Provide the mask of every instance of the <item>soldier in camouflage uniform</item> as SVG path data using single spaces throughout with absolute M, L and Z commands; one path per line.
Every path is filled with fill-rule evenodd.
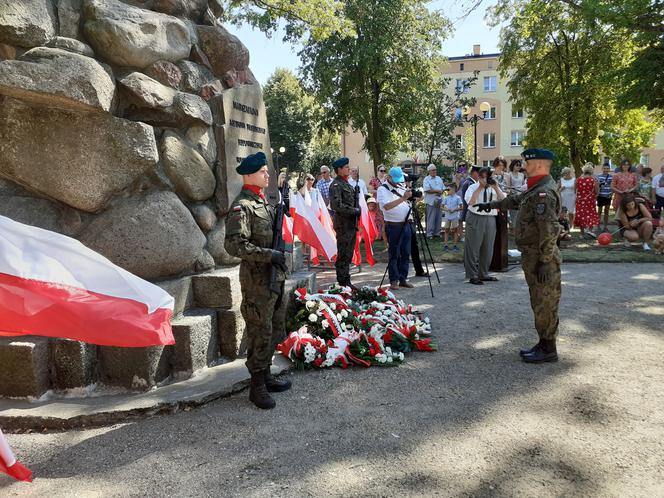
M 561 293 L 561 257 L 557 244 L 560 227 L 558 220 L 561 204 L 556 183 L 550 175 L 550 169 L 554 159 L 553 153 L 545 149 L 527 149 L 522 154 L 526 162 L 526 173 L 528 180 L 528 190 L 523 193 L 513 194 L 500 201 L 477 205 L 479 209 L 487 211 L 494 207 L 503 210 L 519 208 L 514 225 L 515 238 L 522 255 L 522 266 L 529 289 L 531 305 L 540 342 L 532 348 L 520 350 L 520 354 L 524 362 L 535 363 L 557 361 L 556 339 L 559 322 L 558 310 Z
M 356 288 L 351 284 L 350 265 L 355 247 L 360 210 L 356 201 L 356 191 L 348 182 L 349 172 L 349 158 L 343 157 L 334 161 L 332 165 L 337 176 L 329 186 L 330 208 L 334 213 L 333 227 L 336 233 L 337 245 L 337 258 L 335 264 L 338 285 Z
M 240 278 L 242 297 L 241 312 L 246 324 L 248 347 L 247 368 L 251 374 L 250 399 L 259 408 L 267 409 L 275 407 L 275 402 L 269 393 L 285 391 L 291 387 L 290 381 L 274 378 L 270 372 L 271 360 L 276 346 L 285 332 L 285 318 L 280 310 L 287 268 L 284 253 L 271 249 L 274 226 L 275 208 L 267 203 L 262 190 L 268 185 L 269 179 L 266 157 L 261 151 L 245 158 L 235 170 L 243 177 L 244 187 L 231 206 L 226 221 L 225 247 L 228 253 L 241 259 Z M 281 285 L 281 293 L 275 294 L 269 290 L 272 266 L 278 267 L 277 277 Z

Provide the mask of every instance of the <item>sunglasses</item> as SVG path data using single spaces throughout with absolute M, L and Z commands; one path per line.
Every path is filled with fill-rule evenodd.
M 379 169 L 378 172 L 386 172 L 386 170 L 384 169 Z
M 305 180 L 310 181 L 312 181 L 313 183 L 314 179 L 312 178 L 308 178 Z

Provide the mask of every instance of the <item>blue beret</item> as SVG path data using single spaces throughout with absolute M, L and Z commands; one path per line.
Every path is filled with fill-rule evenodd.
M 267 164 L 267 160 L 266 155 L 262 152 L 258 152 L 244 158 L 236 169 L 236 172 L 241 175 L 247 175 L 255 173 Z
M 538 159 L 544 159 L 554 161 L 555 159 L 555 154 L 551 151 L 547 149 L 542 149 L 533 148 L 522 151 L 522 155 L 525 160 Z
M 333 169 L 336 170 L 349 164 L 349 159 L 346 157 L 341 157 L 333 162 L 332 165 Z

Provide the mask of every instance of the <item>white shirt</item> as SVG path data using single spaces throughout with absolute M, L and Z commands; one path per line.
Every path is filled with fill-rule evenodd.
M 361 193 L 366 196 L 367 194 L 368 196 L 368 190 L 365 182 L 360 177 L 356 182 L 350 175 L 348 178 L 348 182 L 354 189 L 356 185 L 359 185 Z
M 652 185 L 655 190 L 655 194 L 660 197 L 664 197 L 664 186 L 660 186 L 660 182 L 662 178 L 663 174 L 660 173 L 654 177 L 652 181 Z
M 468 210 L 476 215 L 487 216 L 497 216 L 499 210 L 493 209 L 488 213 L 484 212 L 479 212 L 477 208 L 472 206 L 475 204 L 490 202 L 501 199 L 490 185 L 486 187 L 488 188 L 482 189 L 479 182 L 476 182 L 468 187 L 465 196 L 465 200 L 468 205 Z M 471 204 L 470 200 L 472 196 L 479 188 L 479 193 L 475 202 Z
M 382 186 L 378 188 L 376 197 L 380 208 L 383 213 L 385 222 L 402 222 L 406 221 L 406 217 L 411 207 L 409 201 L 404 201 L 391 209 L 387 210 L 384 206 L 404 195 L 406 191 L 405 187 L 401 185 L 397 187 L 394 186 L 388 182 L 385 182 Z M 392 190 L 396 191 L 398 195 L 394 194 Z
M 441 202 L 442 200 L 442 192 L 445 188 L 444 182 L 441 177 L 437 176 L 433 177 L 431 175 L 427 175 L 423 181 L 423 188 L 425 195 L 424 200 L 427 205 L 434 205 L 436 201 Z M 441 194 L 426 193 L 432 190 L 440 190 Z

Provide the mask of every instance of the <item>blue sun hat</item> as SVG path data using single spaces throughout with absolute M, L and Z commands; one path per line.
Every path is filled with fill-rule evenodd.
M 388 173 L 392 180 L 396 183 L 404 183 L 405 181 L 405 176 L 401 168 L 397 166 L 391 167 Z

